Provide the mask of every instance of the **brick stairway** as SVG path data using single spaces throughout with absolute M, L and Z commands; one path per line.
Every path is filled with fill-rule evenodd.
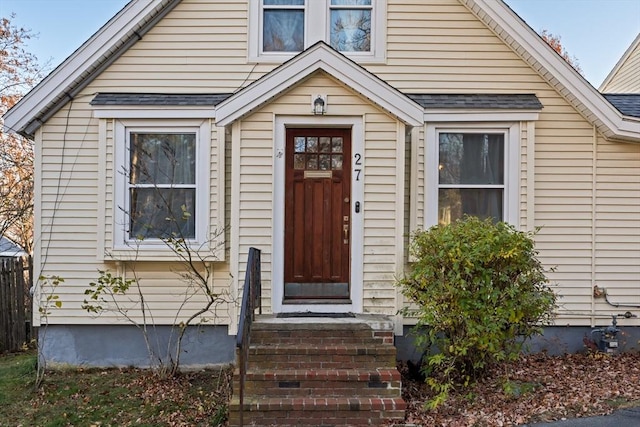
M 405 402 L 401 399 L 401 379 L 396 367 L 396 350 L 393 344 L 393 325 L 386 317 L 362 315 L 352 319 L 300 318 L 277 319 L 261 315 L 253 325 L 245 384 L 244 426 L 375 426 L 404 419 Z M 230 426 L 239 426 L 238 373 L 234 377 L 234 394 L 230 407 Z

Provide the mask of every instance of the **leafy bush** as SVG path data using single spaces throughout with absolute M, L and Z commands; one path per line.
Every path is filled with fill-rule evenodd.
M 433 408 L 444 401 L 452 387 L 469 385 L 477 380 L 491 366 L 504 360 L 515 360 L 521 351 L 524 340 L 540 332 L 543 325 L 549 323 L 556 304 L 556 294 L 549 288 L 544 268 L 538 259 L 533 240 L 534 233 L 522 232 L 503 222 L 495 223 L 488 219 L 483 221 L 474 217 L 466 217 L 449 225 L 433 227 L 413 234 L 410 249 L 416 261 L 410 273 L 399 281 L 403 294 L 418 306 L 413 309 L 406 309 L 404 315 L 416 315 L 419 323 L 414 330 L 418 337 L 418 344 L 426 345 L 422 368 L 429 384 L 438 395 L 429 403 Z

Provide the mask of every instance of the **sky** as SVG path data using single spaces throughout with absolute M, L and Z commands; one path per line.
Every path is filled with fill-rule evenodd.
M 560 37 L 562 44 L 572 57 L 576 58 L 587 80 L 597 88 L 640 32 L 640 0 L 506 0 L 507 4 L 527 22 L 536 31 L 546 30 L 552 34 Z M 51 70 L 70 55 L 126 4 L 129 0 L 0 0 L 0 17 L 8 17 L 12 12 L 16 15 L 11 23 L 31 30 L 39 36 L 28 41 L 27 49 L 37 57 L 41 63 L 50 60 Z

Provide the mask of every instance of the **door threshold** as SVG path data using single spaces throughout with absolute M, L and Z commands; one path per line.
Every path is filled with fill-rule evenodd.
M 275 316 L 278 318 L 354 318 L 356 317 L 354 313 L 329 313 L 307 312 L 292 312 L 290 313 L 279 313 Z
M 294 299 L 288 300 L 283 301 L 283 305 L 343 305 L 350 304 L 353 302 L 349 299 Z

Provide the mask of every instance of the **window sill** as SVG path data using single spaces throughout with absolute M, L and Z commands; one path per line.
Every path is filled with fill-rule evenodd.
M 103 254 L 103 261 L 152 261 L 175 262 L 185 261 L 186 252 L 179 253 L 167 247 L 164 248 L 155 246 L 146 246 L 137 248 L 118 248 L 110 250 Z M 199 247 L 191 250 L 191 253 L 195 261 L 212 262 L 224 262 L 224 250 L 213 251 L 208 247 Z
M 247 58 L 247 62 L 251 64 L 281 64 L 291 59 L 301 52 L 294 52 L 296 53 L 286 54 L 262 55 L 249 55 Z M 387 61 L 385 56 L 363 55 L 353 55 L 343 52 L 338 52 L 358 64 L 372 64 L 385 65 Z

